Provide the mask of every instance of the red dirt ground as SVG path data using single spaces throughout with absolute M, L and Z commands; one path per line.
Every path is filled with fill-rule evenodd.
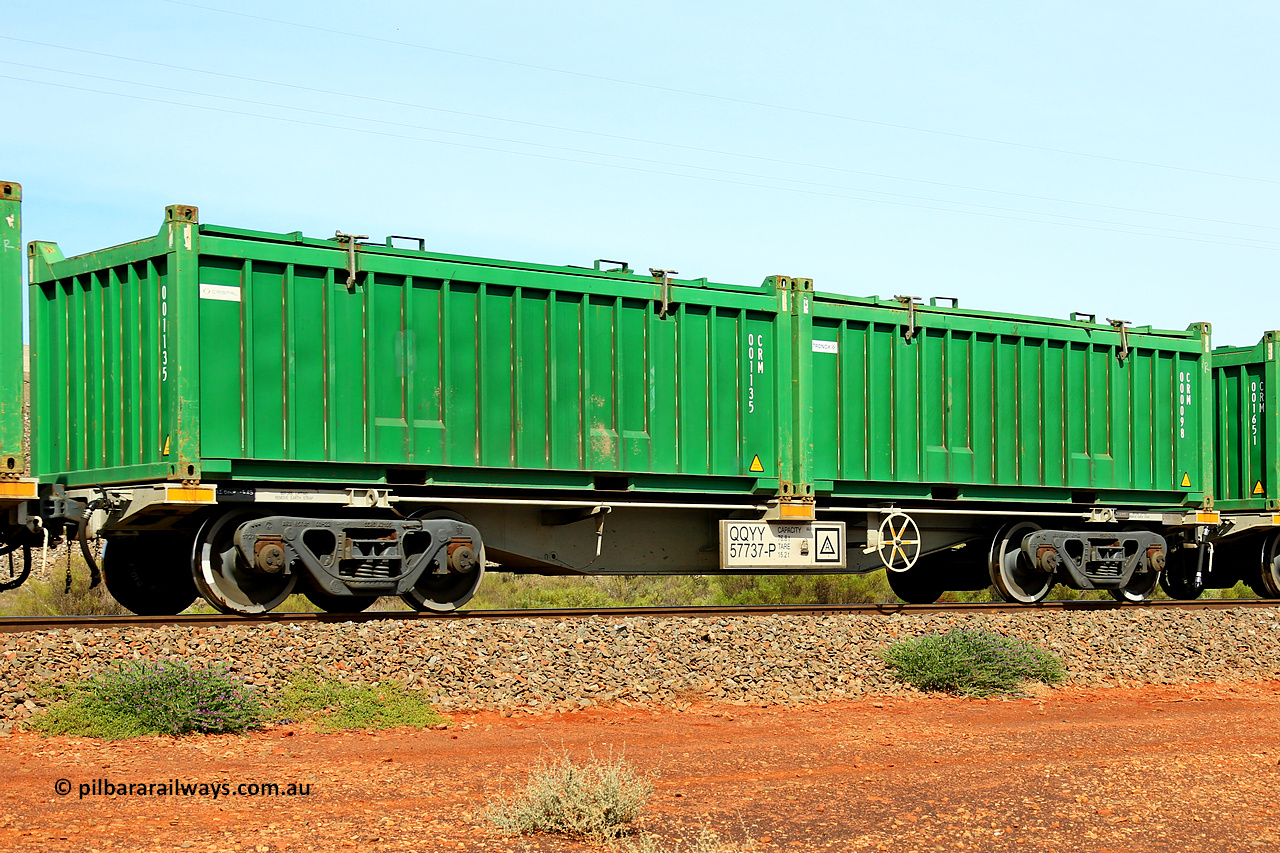
M 986 701 L 914 696 L 791 708 L 695 706 L 683 712 L 614 708 L 559 715 L 454 714 L 450 730 L 317 734 L 296 726 L 274 728 L 245 737 L 151 738 L 111 743 L 20 734 L 0 739 L 0 850 L 6 850 L 379 851 L 572 851 L 595 849 L 596 845 L 549 837 L 510 839 L 496 834 L 482 814 L 493 795 L 510 792 L 539 760 L 564 749 L 577 758 L 622 753 L 631 764 L 660 773 L 640 828 L 665 840 L 689 838 L 705 827 L 748 850 L 890 850 L 1223 851 L 1276 849 L 1280 746 L 1280 683 L 1098 690 L 1062 689 L 1040 698 Z M 202 782 L 311 784 L 308 796 L 80 796 L 80 786 L 104 778 L 114 783 Z M 68 796 L 54 792 L 59 778 L 71 783 Z

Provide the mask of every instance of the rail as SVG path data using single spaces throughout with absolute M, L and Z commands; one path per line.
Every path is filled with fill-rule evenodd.
M 849 604 L 651 607 L 584 608 L 456 611 L 449 613 L 405 611 L 379 611 L 348 614 L 301 612 L 275 612 L 260 616 L 213 614 L 182 614 L 175 616 L 45 616 L 0 618 L 0 634 L 48 630 L 152 627 L 159 626 L 222 627 L 317 623 L 370 623 L 427 619 L 451 621 L 518 619 L 645 618 L 714 618 L 769 615 L 920 615 L 942 613 L 1041 613 L 1071 611 L 1107 611 L 1121 609 L 1153 609 L 1222 610 L 1238 608 L 1280 608 L 1280 599 L 1207 599 L 1194 601 L 1162 600 L 1134 603 L 1099 600 L 1058 600 L 1029 605 L 992 602 L 915 604 L 891 603 Z

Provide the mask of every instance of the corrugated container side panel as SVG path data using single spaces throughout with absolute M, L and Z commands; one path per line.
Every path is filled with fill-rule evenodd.
M 989 485 L 997 483 L 996 456 L 991 452 L 996 440 L 996 423 L 991 414 L 995 410 L 999 391 L 994 378 L 996 349 L 994 335 L 977 333 L 968 340 L 971 351 L 971 363 L 970 386 L 974 395 L 970 409 L 972 418 L 973 446 L 975 452 L 974 483 Z
M 83 276 L 76 276 L 65 280 L 59 314 L 61 338 L 65 343 L 63 355 L 64 364 L 59 365 L 60 379 L 65 390 L 64 405 L 68 414 L 68 430 L 62 437 L 61 470 L 92 469 L 100 467 L 85 454 L 86 430 L 91 429 L 92 414 L 86 411 L 86 385 L 90 378 L 85 364 Z
M 972 373 L 972 336 L 967 333 L 948 335 L 948 352 L 945 394 L 947 402 L 947 443 L 950 479 L 959 482 L 972 482 L 975 475 L 971 402 L 973 396 Z
M 137 395 L 132 402 L 139 421 L 141 451 L 137 463 L 164 463 L 163 436 L 167 433 L 169 418 L 163 387 L 168 381 L 168 365 L 160 363 L 167 358 L 167 349 L 156 345 L 158 336 L 162 346 L 168 328 L 159 336 L 162 319 L 160 293 L 168 279 L 168 260 L 164 256 L 147 260 L 134 266 L 137 273 L 135 297 L 138 308 L 140 350 L 142 354 L 137 386 Z
M 1121 459 L 1125 465 L 1125 474 L 1133 489 L 1154 490 L 1161 488 L 1156 469 L 1159 445 L 1169 439 L 1156 431 L 1156 414 L 1160 408 L 1155 395 L 1155 378 L 1161 361 L 1155 351 L 1144 351 L 1135 355 L 1128 367 L 1129 381 L 1116 389 L 1116 399 L 1124 401 L 1128 408 L 1129 416 L 1126 422 L 1119 423 L 1116 428 L 1123 431 L 1123 438 L 1127 443 L 1127 449 Z
M 612 470 L 617 468 L 619 459 L 619 436 L 616 417 L 616 392 L 613 366 L 618 344 L 615 332 L 613 300 L 605 297 L 590 296 L 587 301 L 583 334 L 585 353 L 582 373 L 584 378 L 584 394 L 586 399 L 584 432 L 587 437 L 587 451 L 585 467 L 592 470 Z
M 1088 425 L 1089 467 L 1087 476 L 1077 485 L 1086 489 L 1124 488 L 1129 485 L 1116 483 L 1115 437 L 1112 431 L 1113 413 L 1115 409 L 1113 391 L 1115 384 L 1112 379 L 1114 366 L 1116 362 L 1113 348 L 1094 345 L 1086 350 L 1088 383 L 1086 391 L 1086 409 L 1090 416 Z M 1035 407 L 1039 400 L 1027 399 L 1027 405 Z M 1123 412 L 1115 412 L 1116 416 L 1123 416 Z
M 710 341 L 711 359 L 716 367 L 710 390 L 712 419 L 709 425 L 708 441 L 711 447 L 711 463 L 708 473 L 719 474 L 737 473 L 741 468 L 740 458 L 742 453 L 741 413 L 739 407 L 742 375 L 740 351 L 745 350 L 745 335 L 741 329 L 742 313 L 736 310 L 716 308 L 714 312 L 714 332 Z
M 680 306 L 679 315 L 677 369 L 678 407 L 680 430 L 680 467 L 687 473 L 707 473 L 710 469 L 709 447 L 705 437 L 711 420 L 709 386 L 710 308 L 700 305 Z
M 442 329 L 444 333 L 444 404 L 445 451 L 444 464 L 466 466 L 477 464 L 480 444 L 484 437 L 477 420 L 480 413 L 477 403 L 480 378 L 480 360 L 484 352 L 478 345 L 480 332 L 478 321 L 480 286 L 469 282 L 452 281 L 443 293 Z
M 327 319 L 324 343 L 327 347 L 325 359 L 329 377 L 323 413 L 328 432 L 327 458 L 333 462 L 356 463 L 365 461 L 369 438 L 367 432 L 372 414 L 368 406 L 369 386 L 365 354 L 366 338 L 366 304 L 363 300 L 351 299 L 341 278 L 343 274 L 325 270 L 326 313 Z M 245 456 L 249 458 L 260 457 L 249 447 Z
M 167 314 L 174 300 L 168 292 L 167 261 L 163 256 L 72 274 L 32 288 L 33 394 L 42 415 L 33 424 L 33 458 L 37 474 L 55 476 L 78 471 L 93 471 L 163 463 L 163 443 L 171 427 L 164 408 L 170 399 L 174 364 L 168 363 L 172 350 Z
M 108 466 L 119 466 L 124 464 L 123 442 L 126 431 L 124 420 L 121 416 L 120 402 L 123 398 L 123 357 L 122 350 L 123 330 L 121 324 L 124 302 L 124 283 L 127 279 L 127 267 L 118 266 L 104 271 L 106 293 L 110 295 L 102 303 L 100 334 L 102 356 L 106 363 L 119 366 L 118 370 L 107 371 L 103 376 L 102 398 L 104 457 Z
M 1047 395 L 1043 380 L 1045 349 L 1043 340 L 1025 339 L 1019 342 L 1015 355 L 1018 372 L 1018 422 L 1015 449 L 1018 484 L 1044 484 L 1046 480 L 1044 458 L 1042 445 L 1045 429 L 1045 411 L 1048 407 L 1043 404 Z M 958 477 L 954 482 L 971 482 L 968 478 Z M 1029 401 L 1037 401 L 1040 405 L 1029 405 Z
M 1211 425 L 1200 423 L 1198 400 L 1205 394 L 1212 394 L 1212 387 L 1201 387 L 1201 373 L 1198 368 L 1200 356 L 1190 357 L 1181 353 L 1170 353 L 1157 360 L 1169 365 L 1161 373 L 1158 385 L 1158 400 L 1175 400 L 1175 407 L 1157 406 L 1152 410 L 1158 424 L 1166 417 L 1169 425 L 1166 435 L 1172 435 L 1175 463 L 1168 479 L 1178 488 L 1186 476 L 1192 488 L 1209 490 L 1213 488 L 1213 483 L 1201 483 L 1198 474 L 1200 469 L 1196 440 L 1202 429 L 1212 429 Z
M 752 295 L 731 297 L 741 304 L 716 306 L 717 293 L 706 291 L 708 303 L 678 302 L 667 319 L 659 319 L 652 300 L 588 291 L 573 277 L 460 267 L 432 276 L 439 264 L 419 263 L 414 275 L 370 271 L 353 293 L 345 288 L 345 274 L 302 262 L 322 255 L 306 248 L 296 263 L 280 263 L 288 249 L 261 249 L 276 260 L 253 258 L 257 244 L 248 243 L 246 257 L 201 256 L 201 283 L 238 289 L 239 299 L 201 298 L 202 457 L 209 458 L 568 470 L 743 477 L 755 454 L 760 456 L 760 477 L 779 477 L 778 429 L 790 403 L 778 397 L 779 372 L 788 353 L 780 351 L 777 299 Z M 751 300 L 766 310 L 748 310 Z
M 515 465 L 514 442 L 516 431 L 513 395 L 518 391 L 514 376 L 515 288 L 489 284 L 483 288 L 479 301 L 479 382 L 477 388 L 477 422 L 481 436 L 478 463 L 484 467 L 510 467 Z M 406 382 L 406 388 L 413 383 L 410 377 Z M 410 455 L 407 461 L 417 461 Z M 467 425 L 463 424 L 459 428 L 465 430 Z
M 621 470 L 634 471 L 653 470 L 652 442 L 647 415 L 650 367 L 647 322 L 652 314 L 648 304 L 637 300 L 619 299 L 618 304 L 618 348 L 615 365 L 615 374 L 620 391 L 619 424 L 622 437 Z
M 541 467 L 550 463 L 550 450 L 548 446 L 551 396 L 549 390 L 550 371 L 546 369 L 547 358 L 552 352 L 547 334 L 551 292 L 524 288 L 517 298 L 519 317 L 516 326 L 516 437 L 516 464 L 520 467 Z
M 405 325 L 405 290 L 401 281 L 390 276 L 371 276 L 366 292 L 366 332 L 367 358 L 364 358 L 369 384 L 374 457 L 400 463 L 412 452 L 406 443 L 410 435 L 409 425 L 404 403 L 404 387 L 406 380 L 405 338 L 412 328 Z M 258 452 L 268 458 L 294 458 L 271 447 Z M 292 350 L 312 349 L 305 341 L 295 341 Z M 336 404 L 347 404 L 340 391 Z
M 779 477 L 781 466 L 788 462 L 787 454 L 779 446 L 783 418 L 790 418 L 790 413 L 785 411 L 774 382 L 770 381 L 792 356 L 780 338 L 780 329 L 776 315 L 746 311 L 744 324 L 747 337 L 745 366 L 746 378 L 738 380 L 746 389 L 746 395 L 739 395 L 743 436 L 740 450 L 741 458 L 749 466 L 754 457 L 759 456 L 765 477 Z M 791 475 L 783 473 L 784 480 Z M 739 342 L 738 353 L 743 351 Z
M 663 471 L 682 470 L 683 462 L 680 453 L 683 446 L 683 433 L 681 429 L 684 415 L 679 406 L 679 394 L 681 387 L 678 371 L 678 351 L 680 327 L 677 323 L 658 322 L 650 324 L 648 340 L 651 370 L 649 380 L 650 387 L 647 416 L 651 425 L 654 470 Z
M 287 350 L 290 372 L 293 380 L 287 390 L 289 406 L 288 417 L 291 428 L 286 439 L 296 450 L 297 458 L 305 460 L 323 460 L 327 458 L 325 438 L 326 406 L 330 391 L 327 381 L 324 309 L 326 278 L 321 270 L 290 265 L 292 281 L 287 289 L 290 299 L 287 310 L 291 320 L 288 330 L 290 341 L 320 341 L 320 346 L 290 346 Z
M 1263 510 L 1275 508 L 1280 492 L 1280 475 L 1277 471 L 1276 425 L 1280 414 L 1276 411 L 1275 388 L 1278 368 L 1274 344 L 1276 333 L 1268 332 L 1259 344 L 1250 348 L 1225 347 L 1213 352 L 1214 407 L 1217 417 L 1214 453 L 1218 501 L 1229 509 L 1246 510 Z
M 1202 359 L 1199 338 L 1169 337 L 1169 351 L 1145 345 L 1135 336 L 1129 356 L 1121 364 L 1114 344 L 1064 330 L 1073 340 L 1056 339 L 1047 325 L 1043 335 L 1028 334 L 1025 321 L 1015 333 L 980 327 L 999 325 L 984 320 L 918 329 L 912 341 L 905 340 L 901 323 L 875 323 L 853 306 L 821 304 L 814 322 L 814 341 L 836 342 L 835 352 L 821 347 L 813 354 L 815 479 L 846 483 L 857 492 L 859 481 L 1064 488 L 1076 491 L 1121 491 L 1178 493 L 1201 491 L 1199 407 L 1195 405 L 1196 370 Z M 1184 474 L 1192 485 L 1181 486 Z
M 1043 429 L 1042 456 L 1039 468 L 1044 486 L 1062 488 L 1066 486 L 1067 473 L 1061 463 L 1066 456 L 1067 431 L 1064 427 L 1066 415 L 1075 405 L 1074 401 L 1069 402 L 1065 383 L 1066 369 L 1066 342 L 1046 339 L 1043 343 L 1044 367 L 1042 429 Z
M 1221 414 L 1219 428 L 1217 454 L 1219 500 L 1228 501 L 1248 500 L 1249 492 L 1244 485 L 1254 476 L 1260 476 L 1259 458 L 1252 440 L 1252 405 L 1244 402 L 1252 397 L 1247 392 L 1251 384 L 1250 365 L 1235 365 L 1216 369 L 1215 373 L 1218 410 Z
M 26 472 L 28 464 L 23 445 L 23 376 L 24 372 L 22 290 L 23 249 L 21 215 L 21 186 L 14 182 L 0 180 L 0 473 L 13 474 Z
M 243 420 L 245 413 L 240 394 L 242 379 L 242 364 L 239 328 L 243 301 L 202 299 L 200 303 L 201 323 L 200 350 L 201 374 L 201 453 L 210 458 L 228 457 L 239 453 L 243 442 Z M 201 265 L 200 284 L 241 289 L 241 263 L 217 259 Z
M 898 413 L 894 397 L 894 354 L 892 328 L 875 325 L 860 326 L 862 344 L 867 350 L 862 362 L 867 372 L 865 404 L 860 398 L 850 398 L 854 420 L 867 424 L 867 443 L 868 450 L 867 479 L 888 480 L 893 478 L 896 463 L 895 424 Z M 814 387 L 815 408 L 824 398 L 821 388 Z M 824 478 L 820 460 L 815 466 L 817 479 Z M 824 448 L 815 448 L 816 460 L 824 459 Z M 826 449 L 826 453 L 842 449 L 843 437 L 840 444 Z M 866 406 L 874 407 L 868 412 Z
M 557 292 L 554 297 L 552 314 L 548 334 L 553 346 L 552 357 L 545 367 L 551 378 L 552 397 L 550 407 L 553 417 L 548 437 L 552 450 L 551 467 L 562 469 L 580 469 L 584 467 L 586 449 L 577 416 L 585 404 L 579 367 L 582 357 L 582 300 L 579 294 Z
M 286 333 L 287 327 L 284 309 L 285 267 L 279 264 L 258 262 L 253 264 L 251 282 L 248 291 L 247 321 L 256 331 L 251 340 L 247 369 L 254 377 L 252 404 L 254 415 L 252 422 L 254 454 L 269 459 L 295 458 L 292 452 L 286 452 L 285 432 L 288 422 L 286 415 L 285 351 L 289 344 Z
M 144 442 L 143 435 L 145 427 L 136 403 L 141 399 L 143 353 L 141 307 L 139 297 L 139 277 L 137 264 L 127 264 L 120 271 L 120 323 L 118 332 L 121 343 L 121 368 L 116 393 L 115 408 L 121 436 L 121 464 L 129 464 L 142 458 Z
M 1016 459 L 1007 449 L 1013 447 L 1020 413 L 1021 400 L 1017 383 L 1017 371 L 1018 339 L 1000 334 L 993 340 L 993 374 L 989 379 L 995 391 L 995 405 L 992 413 L 993 429 L 992 444 L 989 452 L 994 465 L 993 482 L 1001 484 L 1014 484 L 1018 481 Z

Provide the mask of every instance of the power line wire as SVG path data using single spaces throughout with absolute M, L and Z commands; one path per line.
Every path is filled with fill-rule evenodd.
M 762 184 L 701 175 L 692 175 L 611 163 L 606 163 L 434 139 L 362 128 L 356 128 L 273 115 L 268 115 L 102 90 L 0 74 L 0 79 L 4 79 L 115 97 L 294 124 L 399 139 L 562 162 L 762 189 L 769 189 L 808 195 L 1014 221 L 1076 228 L 1080 229 L 1273 251 L 1280 251 L 1265 244 L 1272 241 L 1217 235 L 1188 236 L 1157 232 L 1170 230 L 1136 224 L 1118 222 L 1131 230 L 974 211 L 882 199 L 874 199 L 809 189 Z M 1025 211 L 1018 211 L 1036 216 L 1060 216 L 1055 214 L 1041 214 Z M 966 204 L 959 202 L 941 202 L 945 204 Z
M 568 153 L 613 158 L 654 165 L 696 170 L 759 180 L 777 181 L 827 189 L 861 192 L 904 199 L 977 208 L 1008 213 L 1026 214 L 1100 224 L 1143 228 L 1177 234 L 1233 240 L 1241 239 L 1276 245 L 1280 242 L 1229 235 L 1211 234 L 1125 222 L 1119 222 L 1041 211 L 1034 211 L 946 199 L 933 198 L 760 174 L 668 161 L 498 137 L 374 118 L 370 118 L 231 96 L 227 96 L 97 75 L 0 60 L 2 64 L 188 95 L 212 98 L 254 106 L 289 110 L 324 117 L 366 122 L 412 130 L 420 130 L 516 145 L 521 145 Z
M 247 82 L 400 107 L 405 107 L 551 130 L 722 156 L 735 157 L 763 162 L 892 180 L 1041 201 L 1223 225 L 1278 231 L 1280 227 L 1090 202 L 886 174 L 829 165 L 789 160 L 641 138 L 444 108 L 413 102 L 407 102 L 201 69 L 0 35 L 0 39 L 105 58 Z M 9 61 L 5 64 L 69 74 L 77 73 Z M 94 75 L 80 74 L 92 78 L 143 86 L 152 85 Z M 227 97 L 178 89 L 169 90 L 222 98 Z M 419 128 L 448 133 L 456 132 L 432 128 Z
M 470 53 L 296 22 L 176 0 L 164 0 L 170 4 L 222 14 L 379 43 L 558 74 L 743 105 L 921 133 L 1071 156 L 1216 177 L 1280 185 L 1280 180 L 1212 171 L 1032 144 L 863 118 L 859 117 L 655 84 Z

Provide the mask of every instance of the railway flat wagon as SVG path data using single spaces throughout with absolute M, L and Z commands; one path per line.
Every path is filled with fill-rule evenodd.
M 377 242 L 341 231 L 328 240 L 202 224 L 193 206 L 173 205 L 154 237 L 68 259 L 49 241 L 29 244 L 32 433 L 24 480 L 39 482 L 39 499 L 14 499 L 0 518 L 0 538 L 11 548 L 45 535 L 106 539 L 103 574 L 113 596 L 137 613 L 176 613 L 200 595 L 225 612 L 264 613 L 298 590 L 329 611 L 358 611 L 383 595 L 398 595 L 419 609 L 449 611 L 469 601 L 486 569 L 551 574 L 871 571 L 886 567 L 899 594 L 911 601 L 988 583 L 1009 600 L 1036 602 L 1058 581 L 1136 601 L 1151 593 L 1168 554 L 1197 546 L 1214 522 L 1208 325 L 1180 332 L 972 311 L 950 306 L 815 293 L 810 279 L 773 274 L 758 285 L 727 284 L 604 260 L 580 268 L 441 254 L 414 237 Z M 8 382 L 19 314 L 7 311 L 0 318 Z M 0 291 L 8 306 L 22 282 L 8 264 Z
M 588 268 L 554 267 L 439 254 L 350 236 L 324 240 L 200 224 L 195 207 L 174 205 L 155 237 L 73 258 L 46 241 L 30 244 L 33 471 L 52 491 L 41 512 L 108 539 L 104 572 L 111 593 L 134 611 L 169 611 L 187 606 L 198 592 L 223 610 L 249 613 L 272 609 L 296 588 L 332 610 L 358 608 L 393 593 L 424 609 L 455 609 L 472 595 L 487 563 L 514 571 L 714 571 L 720 520 L 784 515 L 792 487 L 791 279 L 775 276 L 754 287 L 675 278 L 668 270 L 638 276 L 625 264 L 601 261 Z M 605 520 L 627 535 L 605 536 Z

